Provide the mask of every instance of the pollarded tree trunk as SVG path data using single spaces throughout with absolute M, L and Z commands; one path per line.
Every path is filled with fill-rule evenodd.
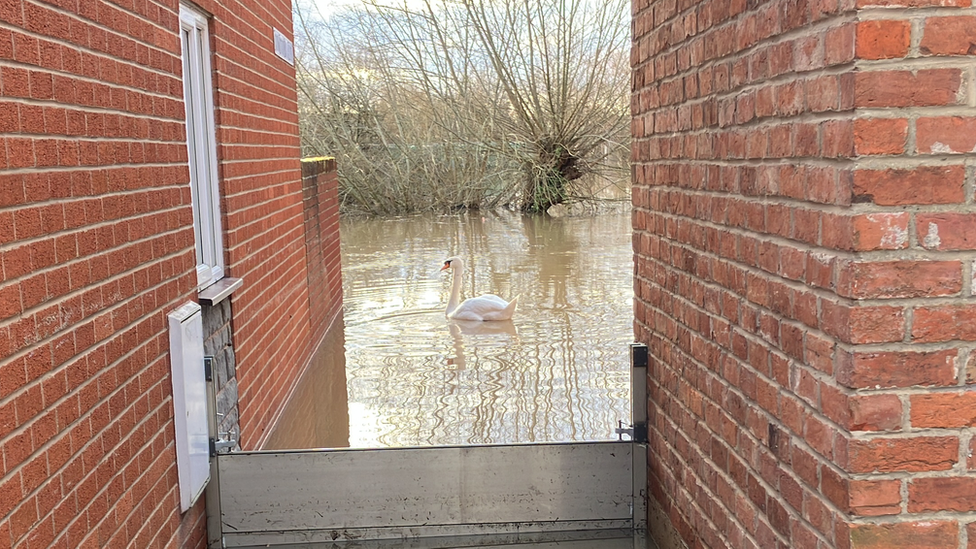
M 526 188 L 519 205 L 521 210 L 530 213 L 538 213 L 547 211 L 551 206 L 566 202 L 570 195 L 570 185 L 584 174 L 581 164 L 583 159 L 561 147 L 550 147 L 539 152 L 538 160 L 525 166 L 527 177 Z

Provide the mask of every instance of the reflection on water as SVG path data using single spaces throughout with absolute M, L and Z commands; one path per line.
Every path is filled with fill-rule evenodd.
M 341 227 L 349 430 L 349 445 L 359 447 L 595 440 L 614 438 L 617 419 L 630 420 L 628 346 L 632 339 L 632 261 L 629 212 L 586 217 L 556 218 L 487 214 L 389 219 L 343 219 Z M 450 275 L 439 271 L 444 258 L 460 254 L 466 261 L 463 298 L 490 292 L 508 299 L 520 293 L 519 307 L 511 323 L 450 322 L 443 316 L 450 290 Z
M 326 335 L 325 339 L 319 347 L 277 422 L 264 446 L 265 449 L 310 448 L 328 447 L 335 448 L 349 446 L 349 417 L 347 405 L 346 380 L 343 352 L 343 331 L 334 327 Z
M 632 339 L 632 258 L 628 212 L 576 218 L 531 217 L 509 214 L 410 217 L 399 219 L 343 219 L 341 226 L 345 330 L 332 329 L 287 405 L 265 448 L 364 447 L 599 440 L 613 438 L 617 420 L 630 420 L 628 346 Z M 450 292 L 450 273 L 439 271 L 444 259 L 456 254 L 466 259 L 463 298 L 490 292 L 508 299 L 520 293 L 519 307 L 511 322 L 448 321 L 443 314 Z

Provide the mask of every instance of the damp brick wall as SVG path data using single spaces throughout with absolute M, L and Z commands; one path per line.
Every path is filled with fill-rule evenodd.
M 177 486 L 166 314 L 196 296 L 192 218 L 185 133 L 177 1 L 9 0 L 0 3 L 0 363 L 0 547 L 204 547 L 206 540 L 203 500 L 181 515 Z M 209 13 L 227 272 L 246 281 L 233 295 L 232 342 L 240 395 L 240 418 L 245 444 L 256 447 L 311 353 L 294 69 L 273 54 L 272 27 L 291 37 L 291 6 L 288 0 L 195 1 Z
M 313 329 L 312 338 L 316 343 L 322 341 L 332 324 L 341 312 L 342 296 L 341 265 L 339 229 L 339 204 L 336 162 L 334 158 L 311 158 L 302 160 L 302 174 L 306 248 L 308 267 L 307 271 L 309 307 Z
M 633 4 L 632 103 L 636 338 L 649 345 L 650 490 L 653 506 L 687 547 L 790 548 L 976 547 L 976 462 L 973 449 L 976 316 L 974 297 L 976 132 L 976 10 L 969 0 L 638 0 Z

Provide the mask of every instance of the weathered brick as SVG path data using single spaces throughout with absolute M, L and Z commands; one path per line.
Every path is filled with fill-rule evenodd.
M 859 72 L 855 74 L 855 89 L 854 98 L 856 107 L 916 107 L 954 105 L 960 101 L 958 96 L 963 82 L 961 69 L 952 68 L 940 68 L 938 69 L 924 69 L 916 72 L 908 71 L 877 71 Z
M 857 0 L 856 7 L 860 8 L 875 7 L 906 7 L 910 8 L 927 7 L 969 7 L 971 4 L 971 0 Z
M 890 19 L 888 20 L 870 20 L 858 22 L 856 34 L 856 55 L 863 59 L 887 59 L 907 56 L 912 32 L 909 20 Z
M 912 339 L 921 342 L 937 342 L 953 340 L 976 341 L 976 305 L 944 305 L 938 306 L 915 308 L 912 327 Z
M 838 266 L 837 283 L 837 291 L 842 296 L 860 299 L 875 298 L 897 298 L 945 296 L 957 294 L 962 290 L 962 264 L 957 260 L 937 261 L 896 260 L 879 262 L 844 262 Z
M 855 515 L 870 516 L 897 515 L 901 512 L 901 480 L 855 480 L 850 483 L 851 512 Z
M 919 118 L 916 122 L 916 151 L 921 154 L 960 154 L 976 152 L 976 117 L 967 117 L 955 116 L 951 117 L 935 117 Z
M 851 439 L 849 446 L 849 470 L 854 473 L 939 471 L 951 469 L 958 460 L 959 439 L 955 437 L 916 436 L 904 438 L 887 438 L 879 437 L 867 439 Z
M 958 354 L 953 350 L 945 351 L 894 351 L 839 353 L 837 371 L 838 382 L 853 388 L 876 388 L 923 386 L 942 386 L 953 385 L 956 381 Z
M 910 420 L 913 428 L 955 428 L 976 426 L 976 392 L 940 392 L 938 393 L 912 395 Z
M 903 212 L 897 213 L 882 213 L 864 214 L 852 216 L 831 214 L 824 217 L 821 244 L 833 249 L 857 251 L 888 250 L 907 248 L 909 243 L 909 228 L 910 214 Z
M 965 360 L 965 379 L 967 384 L 972 384 L 976 383 L 976 352 L 970 352 Z
M 853 307 L 847 304 L 822 299 L 821 306 L 822 325 L 825 332 L 847 343 L 861 344 L 874 343 L 890 343 L 904 339 L 906 328 L 906 319 L 902 307 L 878 306 L 861 306 Z
M 854 172 L 853 202 L 866 202 L 884 206 L 896 206 L 912 204 L 948 204 L 963 203 L 964 197 L 965 168 L 959 164 L 949 166 L 925 166 L 911 169 L 858 170 Z
M 853 524 L 850 531 L 850 549 L 916 549 L 958 549 L 958 523 L 950 521 L 919 521 L 875 524 Z
M 966 16 L 932 17 L 925 19 L 922 39 L 919 48 L 923 54 L 940 55 L 976 55 L 976 16 Z
M 970 250 L 976 249 L 976 235 L 974 231 L 976 227 L 976 213 L 919 213 L 916 217 L 916 222 L 919 244 L 924 248 L 941 251 Z
M 897 395 L 889 394 L 866 394 L 852 396 L 849 401 L 851 418 L 850 427 L 851 431 L 886 431 L 897 430 L 901 429 L 903 409 L 901 401 Z
M 901 118 L 857 118 L 854 123 L 855 152 L 859 155 L 895 155 L 904 153 L 907 144 L 908 132 L 908 120 Z
M 976 477 L 943 477 L 933 478 L 917 478 L 908 483 L 908 512 L 913 513 L 940 511 L 972 512 L 976 509 Z
M 852 227 L 854 250 L 859 251 L 902 249 L 908 247 L 908 227 L 911 216 L 902 212 L 895 213 L 882 213 L 858 215 L 852 218 Z

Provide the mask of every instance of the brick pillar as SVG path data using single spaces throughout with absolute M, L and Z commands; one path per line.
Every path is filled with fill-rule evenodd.
M 976 394 L 966 384 L 975 382 L 976 301 L 973 297 L 976 250 L 976 11 L 967 0 L 745 0 L 636 0 L 634 4 L 633 93 L 636 337 L 649 345 L 650 488 L 661 540 L 673 545 L 749 548 L 872 547 L 976 547 L 976 464 L 971 427 L 976 426 Z

